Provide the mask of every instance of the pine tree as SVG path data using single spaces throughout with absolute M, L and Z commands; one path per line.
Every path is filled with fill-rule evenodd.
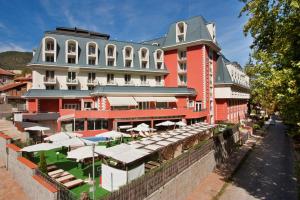
M 40 153 L 40 158 L 39 167 L 40 171 L 44 172 L 42 173 L 47 173 L 47 164 L 45 156 L 43 151 L 41 152 Z

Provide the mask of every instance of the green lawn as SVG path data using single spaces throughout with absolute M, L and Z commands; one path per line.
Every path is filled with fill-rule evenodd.
M 58 149 L 54 150 L 44 151 L 45 155 L 48 166 L 50 164 L 54 164 L 60 169 L 67 171 L 73 175 L 77 178 L 84 180 L 88 178 L 90 173 L 91 178 L 92 176 L 92 164 L 86 165 L 87 166 L 82 166 L 76 162 L 66 158 L 66 154 L 67 150 L 65 149 Z M 101 161 L 96 161 L 95 164 L 95 177 L 96 181 L 95 188 L 96 188 L 95 197 L 99 197 L 108 194 L 109 192 L 99 186 L 99 177 L 101 173 L 99 170 L 100 170 L 101 165 Z M 82 185 L 71 189 L 75 196 L 80 197 L 81 192 L 89 192 L 89 188 L 92 187 L 86 183 Z M 37 153 L 36 155 L 35 153 L 33 160 L 35 163 L 39 163 L 39 153 Z M 57 158 L 56 152 L 60 152 Z M 90 196 L 92 195 L 90 192 Z

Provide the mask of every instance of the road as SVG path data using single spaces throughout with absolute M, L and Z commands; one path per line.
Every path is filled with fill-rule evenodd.
M 257 145 L 234 176 L 232 182 L 225 189 L 219 200 L 251 200 L 255 199 L 274 200 L 297 200 L 297 188 L 296 179 L 293 175 L 293 161 L 292 148 L 288 137 L 284 133 L 284 125 L 277 121 L 275 125 L 270 125 L 267 136 L 263 140 L 261 144 Z

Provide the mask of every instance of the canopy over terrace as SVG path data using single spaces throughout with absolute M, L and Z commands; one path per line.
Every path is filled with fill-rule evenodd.
M 95 151 L 95 152 L 101 155 L 106 157 L 111 158 L 125 165 L 127 165 L 144 157 L 148 155 L 149 155 L 149 151 L 148 151 L 137 149 L 130 145 L 122 143 L 122 144 L 111 147 L 103 150 L 99 152 L 96 148 Z

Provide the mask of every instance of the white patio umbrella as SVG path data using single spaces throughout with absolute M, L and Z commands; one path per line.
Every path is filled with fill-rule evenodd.
M 62 141 L 76 137 L 78 137 L 82 136 L 82 134 L 70 132 L 60 132 L 55 134 L 54 134 L 45 138 L 44 139 L 44 140 L 49 141 L 55 142 Z
M 181 126 L 186 126 L 187 124 L 181 121 L 177 122 L 176 121 L 176 125 Z
M 109 131 L 107 132 L 101 133 L 96 135 L 96 137 L 99 137 L 112 138 L 129 137 L 131 137 L 131 135 L 125 133 L 114 131 Z
M 42 136 L 44 133 L 44 131 L 50 130 L 50 128 L 41 126 L 31 126 L 33 127 L 28 127 L 23 130 L 30 131 L 40 131 L 41 133 L 41 142 L 42 140 Z
M 38 144 L 37 144 L 25 147 L 20 150 L 26 152 L 30 152 L 45 151 L 55 149 L 60 147 L 61 146 L 53 143 L 40 143 Z
M 137 125 L 137 127 L 149 127 L 149 125 L 144 123 L 140 123 L 142 124 Z
M 63 141 L 57 142 L 52 143 L 60 146 L 70 147 L 68 146 L 76 147 L 85 146 L 89 146 L 93 144 L 95 144 L 98 142 L 95 142 L 81 138 L 76 137 L 69 139 Z
M 165 121 L 163 122 L 162 122 L 158 124 L 155 125 L 157 126 L 171 126 L 175 125 L 175 122 L 169 121 Z
M 132 128 L 127 130 L 127 131 L 131 131 L 142 132 L 155 131 L 156 129 L 151 128 L 143 126 L 137 127 L 139 126 Z
M 93 150 L 92 146 L 84 146 L 79 148 L 78 148 L 67 153 L 67 158 L 72 159 L 76 159 L 78 161 L 82 160 L 86 158 L 92 158 L 93 156 Z M 95 149 L 94 156 L 97 156 L 97 151 L 98 153 L 98 154 L 103 151 L 103 150 L 107 148 L 104 146 L 95 146 Z

